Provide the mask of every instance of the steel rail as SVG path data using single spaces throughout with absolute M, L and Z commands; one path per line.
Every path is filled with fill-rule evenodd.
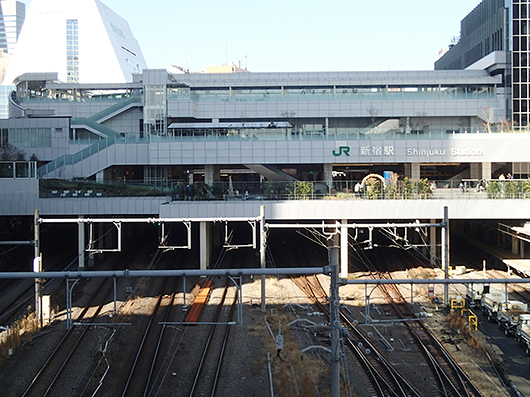
M 67 331 L 28 386 L 21 397 L 25 397 L 35 386 L 35 385 L 43 375 L 57 355 L 59 351 L 63 348 L 66 342 L 74 333 L 74 326 Z M 47 395 L 57 380 L 82 339 L 86 333 L 89 327 L 85 326 L 82 331 L 81 334 L 74 344 L 67 356 L 63 361 L 59 369 L 55 375 L 52 381 L 49 385 L 44 395 Z M 85 306 L 77 318 L 78 320 L 84 317 L 96 299 L 97 298 L 102 296 L 100 294 L 109 278 L 104 278 L 96 290 L 92 295 L 89 301 Z M 89 321 L 93 322 L 95 318 L 103 308 L 112 289 L 107 288 L 107 292 L 103 298 L 96 312 Z M 134 257 L 136 250 L 112 265 L 116 267 L 120 262 L 128 262 L 130 258 Z
M 65 334 L 31 382 L 22 395 L 24 397 L 33 389 L 38 381 L 42 376 L 46 369 L 48 369 L 51 363 L 56 357 L 59 351 L 64 347 L 65 343 L 73 334 L 74 329 L 72 326 Z M 66 366 L 80 342 L 86 334 L 88 327 L 84 327 L 78 338 L 74 343 L 66 357 L 63 361 L 60 367 L 49 384 L 43 396 L 48 395 L 57 380 Z M 95 293 L 92 296 L 91 300 L 85 307 L 78 317 L 78 319 L 82 318 L 88 311 L 91 307 L 91 305 L 102 290 L 107 280 L 105 279 L 99 286 Z M 110 289 L 107 289 L 108 291 L 98 308 L 92 319 L 99 314 L 106 302 L 106 299 L 110 293 Z
M 151 389 L 150 385 L 153 373 L 154 373 L 155 366 L 158 360 L 158 357 L 163 339 L 165 335 L 166 325 L 162 325 L 158 339 L 157 344 L 152 361 L 147 379 L 146 384 L 143 395 L 144 397 L 148 396 Z M 174 284 L 170 302 L 167 307 L 164 317 L 165 322 L 169 321 L 169 319 L 173 306 L 177 292 L 176 289 L 176 279 Z
M 453 395 L 470 397 L 469 391 L 474 396 L 483 396 L 456 362 L 428 329 L 422 321 L 417 321 L 412 324 L 408 322 L 405 323 L 407 327 L 413 336 L 420 345 L 429 363 L 430 362 L 434 372 L 438 379 L 444 396 L 447 395 Z M 407 303 L 396 284 L 387 285 L 381 286 L 383 291 L 396 312 L 402 318 L 406 318 L 405 314 L 397 305 L 394 298 L 390 295 L 389 287 L 393 292 L 397 296 L 401 303 Z M 430 343 L 444 361 L 448 369 L 452 371 L 452 375 L 447 373 L 442 367 L 442 363 L 437 359 L 427 347 L 426 342 Z M 391 279 L 390 274 L 385 274 L 377 271 L 377 276 Z M 422 338 L 419 333 L 423 334 L 426 338 Z M 448 388 L 453 394 L 449 394 Z
M 420 395 L 414 388 L 388 361 L 362 333 L 357 328 L 344 313 L 340 312 L 341 318 L 358 337 L 362 341 L 363 346 L 367 346 L 374 355 L 370 356 L 363 353 L 358 345 L 351 340 L 351 338 L 346 338 L 347 344 L 350 348 L 358 357 L 372 380 L 373 385 L 379 393 L 379 396 L 386 397 L 390 395 L 397 397 L 420 397 Z M 323 311 L 328 313 L 328 309 L 318 298 L 315 290 L 316 288 L 321 298 L 327 298 L 327 294 L 317 278 L 314 277 L 315 282 L 311 282 L 307 277 L 302 277 L 303 282 L 294 278 L 293 280 Z M 387 374 L 387 379 L 383 374 L 384 370 Z M 391 386 L 390 382 L 394 383 Z
M 221 350 L 218 361 L 215 375 L 211 392 L 210 397 L 214 397 L 216 391 L 222 365 L 224 359 L 224 355 L 226 351 L 226 348 L 230 333 L 231 326 L 227 325 L 225 329 L 225 333 L 223 339 Z M 237 303 L 238 297 L 238 292 L 237 289 L 231 306 L 228 321 L 232 321 Z
M 218 320 L 223 309 L 224 302 L 227 294 L 229 285 L 228 279 L 224 288 L 222 296 L 217 308 L 215 316 L 214 323 L 211 327 L 208 336 L 204 345 L 203 349 L 194 380 L 190 392 L 187 394 L 191 397 L 193 397 L 197 388 L 207 356 L 209 351 L 210 343 L 212 342 L 213 336 L 215 332 L 217 324 L 215 324 Z
M 137 365 L 140 358 L 144 352 L 144 347 L 152 326 L 157 315 L 163 298 L 163 291 L 167 283 L 168 278 L 165 278 L 158 298 L 145 330 L 134 360 L 131 368 L 129 371 L 129 375 L 126 382 L 122 392 L 122 397 L 123 397 L 128 393 L 130 385 L 134 375 L 137 373 L 138 369 Z M 148 387 L 146 386 L 144 390 Z

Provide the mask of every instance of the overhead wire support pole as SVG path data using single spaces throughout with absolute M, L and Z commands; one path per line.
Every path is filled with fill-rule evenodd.
M 265 270 L 266 264 L 266 240 L 265 217 L 265 208 L 262 204 L 260 207 L 260 268 Z M 266 295 L 265 287 L 266 285 L 266 279 L 264 273 L 261 277 L 261 311 L 265 313 L 266 307 L 266 301 L 265 303 Z
M 34 213 L 34 253 L 33 270 L 36 274 L 42 272 L 42 260 L 40 250 L 40 232 L 39 215 L 39 211 L 37 208 Z M 39 278 L 35 278 L 35 313 L 39 328 L 42 325 L 42 280 Z
M 339 247 L 334 246 L 331 247 L 329 252 L 330 284 L 330 296 L 329 300 L 330 312 L 331 338 L 331 397 L 340 397 L 340 329 L 341 327 L 339 311 L 340 302 L 339 295 L 339 286 L 338 282 L 339 278 Z
M 450 233 L 449 228 L 448 207 L 446 205 L 444 208 L 444 219 L 442 231 L 442 255 L 444 267 L 444 277 L 446 280 L 449 279 L 449 268 L 450 260 L 449 241 L 449 237 Z M 449 284 L 445 284 L 444 291 L 444 303 L 447 307 L 449 304 Z

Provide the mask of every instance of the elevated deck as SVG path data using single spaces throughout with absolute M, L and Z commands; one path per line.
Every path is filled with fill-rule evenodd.
M 42 216 L 77 216 L 81 213 L 85 216 L 155 216 L 167 218 L 181 218 L 254 217 L 260 214 L 260 206 L 264 206 L 267 220 L 296 221 L 315 221 L 348 219 L 399 220 L 403 219 L 414 220 L 442 219 L 444 206 L 448 206 L 450 219 L 530 219 L 530 199 L 512 199 L 508 200 L 486 199 L 395 200 L 333 199 L 276 201 L 272 200 L 222 201 L 170 201 L 170 197 L 86 197 L 49 199 L 25 198 L 14 196 L 5 196 L 0 204 L 0 216 L 33 216 L 35 209 L 39 209 Z

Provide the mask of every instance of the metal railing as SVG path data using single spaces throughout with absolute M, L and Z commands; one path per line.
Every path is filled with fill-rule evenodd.
M 0 178 L 13 179 L 35 179 L 37 176 L 37 161 L 0 161 Z
M 501 199 L 530 199 L 530 180 L 469 179 L 437 181 L 424 179 L 416 180 L 407 179 L 383 182 L 382 179 L 370 178 L 364 181 L 346 180 L 334 180 L 329 187 L 325 181 L 307 181 L 285 182 L 222 181 L 211 184 L 200 182 L 189 184 L 181 180 L 157 180 L 152 183 L 148 181 L 119 180 L 102 183 L 79 180 L 72 181 L 44 179 L 40 181 L 40 198 L 86 197 L 117 197 L 170 196 L 172 201 L 235 201 L 258 200 L 431 200 L 448 199 L 452 200 Z

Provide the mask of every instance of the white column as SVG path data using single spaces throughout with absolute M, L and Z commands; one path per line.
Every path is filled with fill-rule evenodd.
M 205 165 L 205 183 L 211 186 L 214 182 L 219 181 L 219 179 L 220 167 L 215 165 Z
M 417 180 L 421 179 L 420 178 L 420 163 L 411 163 L 411 174 L 410 179 Z
M 349 254 L 348 245 L 348 228 L 343 225 L 347 225 L 347 220 L 342 220 L 341 228 L 340 245 L 340 260 L 341 264 L 340 269 L 340 277 L 345 278 L 348 276 L 348 262 L 349 257 L 348 252 Z
M 481 179 L 482 177 L 482 164 L 480 163 L 470 163 L 470 178 L 473 179 Z
M 404 166 L 404 176 L 410 179 L 414 179 L 419 180 L 420 178 L 420 163 L 405 163 Z
M 200 269 L 205 270 L 209 267 L 210 253 L 211 244 L 210 235 L 210 224 L 204 221 L 200 221 Z
M 485 179 L 491 179 L 492 175 L 491 164 L 491 162 L 483 162 L 482 165 L 482 178 Z

